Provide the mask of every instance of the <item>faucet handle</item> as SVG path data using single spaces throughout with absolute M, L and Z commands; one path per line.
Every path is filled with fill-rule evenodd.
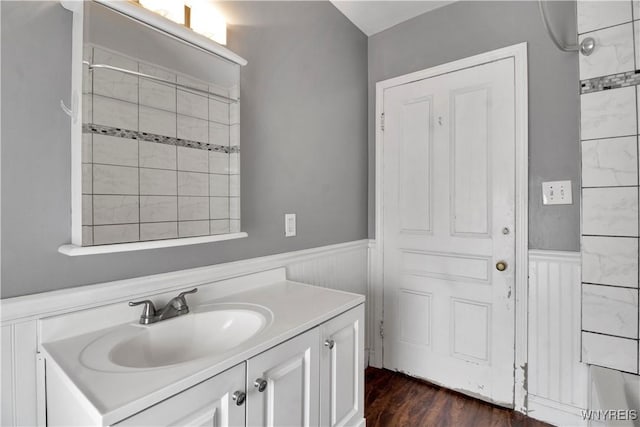
M 190 294 L 196 293 L 198 290 L 198 288 L 195 288 L 189 291 L 186 291 L 179 293 L 178 297 L 183 298 L 185 295 Z
M 152 323 L 153 318 L 156 314 L 156 310 L 154 304 L 151 300 L 144 300 L 140 301 L 131 301 L 127 304 L 132 307 L 139 305 L 144 304 L 143 311 L 140 317 L 140 323 L 145 324 Z

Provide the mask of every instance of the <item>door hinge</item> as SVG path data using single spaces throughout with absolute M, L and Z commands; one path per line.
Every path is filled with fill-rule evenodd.
M 381 123 L 381 131 L 384 131 L 385 129 L 385 114 L 383 111 L 381 114 L 380 125 Z
M 384 338 L 384 322 L 382 319 L 379 324 L 379 332 L 380 338 Z

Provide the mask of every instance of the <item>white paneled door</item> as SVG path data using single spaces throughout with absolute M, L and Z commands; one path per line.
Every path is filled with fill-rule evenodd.
M 384 366 L 506 406 L 513 406 L 514 399 L 515 175 L 515 115 L 514 58 L 507 58 L 386 89 L 384 94 L 383 172 L 384 294 Z

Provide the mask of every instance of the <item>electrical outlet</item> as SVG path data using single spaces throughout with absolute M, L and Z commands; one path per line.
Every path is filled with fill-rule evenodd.
M 571 181 L 556 181 L 552 182 L 542 182 L 543 198 L 543 204 L 546 205 L 572 204 L 572 200 Z
M 285 214 L 285 237 L 292 237 L 296 236 L 296 214 Z

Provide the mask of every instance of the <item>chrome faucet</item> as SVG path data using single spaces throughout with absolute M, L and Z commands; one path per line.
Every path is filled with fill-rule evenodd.
M 135 301 L 129 302 L 129 306 L 135 306 L 144 304 L 143 311 L 139 323 L 145 325 L 155 323 L 164 320 L 189 313 L 189 308 L 185 296 L 187 294 L 194 294 L 199 289 L 195 288 L 189 291 L 182 292 L 177 296 L 171 299 L 164 307 L 157 311 L 152 300 Z

